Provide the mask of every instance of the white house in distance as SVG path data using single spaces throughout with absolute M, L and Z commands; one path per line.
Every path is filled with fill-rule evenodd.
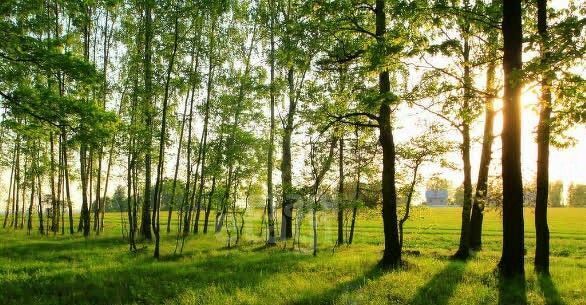
M 432 207 L 446 207 L 448 204 L 448 191 L 446 190 L 426 190 L 425 196 L 426 198 L 426 205 Z

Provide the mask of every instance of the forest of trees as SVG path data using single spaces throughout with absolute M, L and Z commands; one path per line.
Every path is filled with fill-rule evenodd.
M 124 211 L 129 249 L 135 251 L 139 242 L 154 242 L 154 257 L 160 257 L 161 231 L 177 234 L 178 248 L 189 234 L 208 234 L 225 230 L 239 242 L 243 218 L 251 198 L 262 198 L 266 215 L 267 245 L 292 239 L 298 234 L 296 222 L 306 214 L 313 218 L 314 256 L 317 250 L 316 213 L 328 198 L 338 213 L 337 244 L 352 243 L 355 221 L 360 206 L 367 205 L 382 211 L 384 246 L 380 267 L 395 268 L 402 264 L 403 224 L 407 221 L 415 190 L 422 182 L 421 168 L 427 164 L 460 169 L 462 178 L 460 240 L 453 257 L 464 260 L 482 248 L 483 215 L 493 177 L 498 177 L 503 226 L 503 245 L 499 268 L 504 276 L 524 275 L 524 221 L 531 221 L 523 212 L 524 205 L 535 206 L 536 244 L 535 269 L 549 273 L 549 233 L 547 218 L 550 187 L 549 174 L 549 147 L 568 147 L 575 141 L 565 133 L 573 126 L 586 122 L 586 84 L 579 66 L 584 67 L 586 4 L 570 2 L 565 9 L 553 9 L 548 1 L 494 0 L 355 0 L 308 1 L 286 0 L 81 0 L 5 0 L 0 3 L 0 101 L 2 105 L 0 140 L 2 169 L 7 187 L 2 226 L 65 234 L 100 235 L 106 210 Z M 540 120 L 536 132 L 537 167 L 534 204 L 524 202 L 521 156 L 521 124 L 523 88 L 537 88 L 540 97 L 535 110 Z M 401 121 L 402 115 L 416 111 L 436 120 Z M 502 134 L 493 133 L 496 114 L 502 114 Z M 481 146 L 480 164 L 473 165 L 472 147 Z M 349 238 L 343 232 L 345 215 L 352 215 Z M 417 126 L 406 141 L 398 141 L 398 135 Z M 483 134 L 473 134 L 472 125 L 483 124 Z M 573 194 L 584 197 L 584 190 L 576 186 Z M 458 161 L 448 160 L 447 153 L 456 153 Z M 474 182 L 472 168 L 479 168 Z

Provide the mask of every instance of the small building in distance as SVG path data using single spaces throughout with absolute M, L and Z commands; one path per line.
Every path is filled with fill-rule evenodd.
M 448 205 L 448 191 L 446 190 L 426 190 L 425 196 L 426 198 L 426 205 L 432 207 L 447 207 Z

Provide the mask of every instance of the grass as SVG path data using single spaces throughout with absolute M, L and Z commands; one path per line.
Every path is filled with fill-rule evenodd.
M 447 258 L 457 248 L 460 208 L 418 208 L 407 225 L 405 239 L 406 246 L 405 267 L 397 271 L 382 272 L 375 267 L 383 247 L 381 220 L 377 213 L 363 214 L 359 220 L 354 244 L 333 249 L 336 237 L 335 214 L 321 211 L 319 233 L 320 250 L 317 257 L 312 257 L 310 250 L 310 222 L 304 223 L 301 249 L 290 250 L 291 245 L 280 244 L 272 248 L 264 248 L 260 236 L 260 211 L 247 218 L 243 241 L 236 247 L 226 248 L 226 234 L 189 236 L 182 255 L 173 255 L 175 240 L 174 234 L 163 234 L 161 261 L 152 259 L 152 243 L 139 244 L 144 249 L 131 254 L 120 232 L 120 215 L 116 213 L 107 214 L 104 234 L 86 239 L 80 236 L 52 236 L 28 235 L 23 231 L 0 230 L 0 304 L 294 304 L 523 304 L 586 304 L 586 209 L 562 208 L 550 210 L 551 249 L 551 277 L 540 277 L 532 271 L 534 240 L 533 213 L 526 209 L 526 279 L 504 282 L 495 276 L 494 269 L 500 254 L 500 221 L 498 213 L 488 213 L 485 218 L 484 235 L 484 249 L 467 262 L 452 261 Z

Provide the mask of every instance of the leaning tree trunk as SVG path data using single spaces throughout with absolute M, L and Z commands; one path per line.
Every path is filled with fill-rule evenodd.
M 552 110 L 551 104 L 552 102 L 551 89 L 551 80 L 549 76 L 549 72 L 545 71 L 542 75 L 541 86 L 541 106 L 537 136 L 538 152 L 536 186 L 537 188 L 535 210 L 536 244 L 536 250 L 534 264 L 537 271 L 544 274 L 549 274 L 549 251 L 550 253 L 549 240 L 550 236 L 547 219 L 549 176 L 549 153 L 550 131 L 550 118 Z M 548 49 L 547 14 L 547 0 L 538 0 L 538 31 L 541 37 L 541 60 L 543 65 L 547 68 L 550 53 Z
M 512 277 L 524 274 L 524 228 L 523 205 L 523 190 L 521 168 L 521 94 L 522 85 L 520 77 L 522 69 L 522 18 L 521 0 L 503 1 L 503 17 L 502 28 L 504 43 L 503 65 L 504 75 L 503 126 L 501 137 L 502 141 L 502 169 L 503 191 L 502 213 L 503 225 L 503 242 L 502 255 L 499 264 L 499 268 L 503 276 Z
M 385 245 L 382 259 L 380 265 L 385 268 L 395 268 L 399 266 L 401 262 L 401 254 L 398 231 L 397 206 L 397 196 L 395 182 L 395 147 L 391 123 L 391 102 L 386 98 L 379 108 L 379 115 L 378 119 L 379 129 L 379 139 L 382 149 L 383 164 L 382 175 L 382 211 Z M 376 17 L 376 36 L 378 44 L 384 44 L 384 39 L 386 27 L 385 0 L 377 0 L 375 9 Z M 385 70 L 379 72 L 379 95 L 384 96 L 390 93 L 390 87 L 389 72 Z
M 483 139 L 481 156 L 475 194 L 472 207 L 472 212 L 470 222 L 470 240 L 469 245 L 472 250 L 480 250 L 482 246 L 482 235 L 483 213 L 486 202 L 488 187 L 488 178 L 492 152 L 492 144 L 494 139 L 493 130 L 495 112 L 493 108 L 493 99 L 496 94 L 495 85 L 495 63 L 491 61 L 488 66 L 487 71 L 487 77 L 486 90 L 489 95 L 485 101 L 485 118 Z M 493 45 L 489 45 L 490 50 L 490 59 L 496 58 L 496 50 Z M 497 37 L 496 33 L 491 33 L 489 41 L 496 43 Z

